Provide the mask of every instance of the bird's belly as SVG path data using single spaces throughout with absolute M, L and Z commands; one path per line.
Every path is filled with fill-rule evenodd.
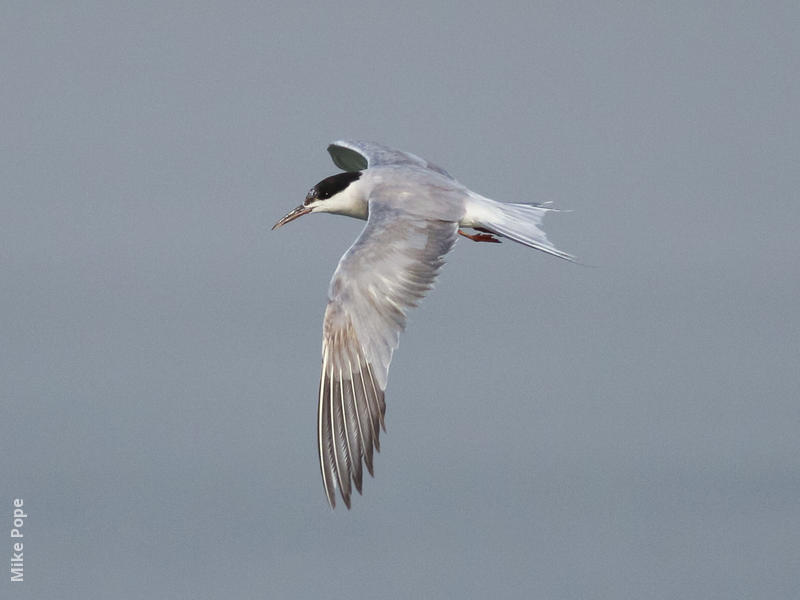
M 473 227 L 483 226 L 490 221 L 496 210 L 493 210 L 493 206 L 496 202 L 488 198 L 483 197 L 472 192 L 465 204 L 465 209 L 463 217 L 459 222 L 460 227 L 475 228 Z

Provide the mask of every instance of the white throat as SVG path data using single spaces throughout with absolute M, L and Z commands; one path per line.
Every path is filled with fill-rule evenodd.
M 335 195 L 325 200 L 317 201 L 311 205 L 314 212 L 325 212 L 353 217 L 359 219 L 366 220 L 368 215 L 368 186 L 365 185 L 362 178 L 351 183 L 347 188 Z

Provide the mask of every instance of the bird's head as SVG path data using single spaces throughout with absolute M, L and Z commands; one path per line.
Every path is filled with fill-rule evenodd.
M 310 189 L 303 203 L 291 211 L 273 226 L 273 230 L 302 216 L 314 212 L 329 212 L 339 214 L 344 214 L 355 217 L 366 218 L 365 214 L 361 215 L 362 210 L 366 208 L 361 194 L 356 192 L 352 184 L 360 179 L 362 172 L 356 171 L 352 172 L 344 172 L 325 178 Z

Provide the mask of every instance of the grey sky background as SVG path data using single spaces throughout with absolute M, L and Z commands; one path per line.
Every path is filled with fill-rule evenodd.
M 9 560 L 12 498 L 25 501 L 25 583 L 0 582 L 2 598 L 715 598 L 791 598 L 800 596 L 800 272 L 800 82 L 800 11 L 795 3 L 598 3 L 222 3 L 8 2 L 0 8 L 0 448 L 1 564 Z M 369 138 L 427 157 L 485 196 L 507 201 L 549 201 L 572 211 L 547 218 L 552 241 L 596 268 L 572 265 L 516 245 L 457 244 L 433 294 L 413 314 L 389 375 L 387 428 L 375 471 L 352 510 L 329 511 L 318 475 L 315 434 L 321 322 L 329 276 L 362 224 L 342 217 L 309 216 L 275 233 L 268 229 L 319 180 L 335 171 L 324 146 L 335 138 Z

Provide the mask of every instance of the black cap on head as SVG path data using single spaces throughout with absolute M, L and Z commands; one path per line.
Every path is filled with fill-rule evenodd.
M 325 200 L 339 193 L 345 189 L 353 182 L 359 179 L 362 173 L 358 171 L 352 172 L 344 172 L 325 178 L 313 187 L 308 193 L 304 202 L 305 206 L 316 200 Z

